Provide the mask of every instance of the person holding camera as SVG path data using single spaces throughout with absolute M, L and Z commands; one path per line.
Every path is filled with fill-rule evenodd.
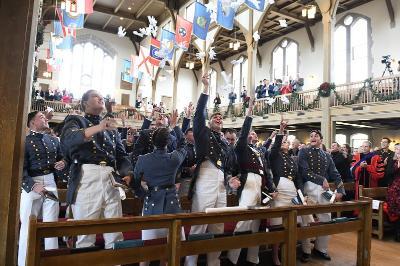
M 122 217 L 121 195 L 118 189 L 111 181 L 116 180 L 115 176 L 120 176 L 123 181 L 129 186 L 132 174 L 132 165 L 129 157 L 121 141 L 120 136 L 117 130 L 115 118 L 109 117 L 102 119 L 100 115 L 104 109 L 104 99 L 98 91 L 94 90 L 89 90 L 83 94 L 81 102 L 85 116 L 69 115 L 65 120 L 65 125 L 62 132 L 61 138 L 61 142 L 63 150 L 69 156 L 70 166 L 70 173 L 68 182 L 67 201 L 72 207 L 73 215 L 75 220 L 80 220 Z M 76 248 L 95 246 L 95 235 L 82 235 L 77 237 Z M 116 233 L 107 233 L 103 234 L 105 242 L 105 249 L 111 249 L 114 242 L 123 240 L 122 232 Z
M 330 202 L 330 200 L 326 198 L 324 193 L 330 190 L 328 180 L 333 180 L 337 188 L 337 192 L 334 196 L 336 200 L 340 200 L 345 193 L 343 183 L 340 175 L 336 168 L 330 155 L 321 149 L 323 136 L 319 130 L 312 130 L 310 133 L 310 146 L 299 150 L 299 174 L 304 183 L 304 194 L 308 196 L 309 199 L 317 204 L 325 204 Z M 325 260 L 332 260 L 328 253 L 328 246 L 329 236 L 320 236 L 316 238 L 313 251 L 314 255 Z M 309 238 L 302 241 L 303 254 L 301 259 L 303 263 L 310 260 L 311 252 L 311 242 Z M 321 214 L 315 214 L 320 222 L 327 222 L 331 220 L 331 213 L 325 213 Z M 307 224 L 303 220 L 303 225 L 307 226 Z
M 53 222 L 58 220 L 59 210 L 59 204 L 57 200 L 57 189 L 54 175 L 59 171 L 63 170 L 65 166 L 58 139 L 50 135 L 43 133 L 48 127 L 48 120 L 42 112 L 34 111 L 28 114 L 28 118 L 27 125 L 30 131 L 25 140 L 25 147 L 20 208 L 20 220 L 21 222 L 18 257 L 18 265 L 25 265 L 25 261 L 27 254 L 27 247 L 29 220 L 30 215 L 38 216 L 42 209 L 43 222 Z M 45 249 L 58 249 L 58 238 L 45 238 Z

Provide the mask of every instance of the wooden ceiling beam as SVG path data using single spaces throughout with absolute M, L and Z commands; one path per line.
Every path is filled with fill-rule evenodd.
M 395 26 L 395 15 L 393 7 L 391 0 L 385 0 L 388 11 L 388 13 L 389 15 L 391 28 L 394 28 Z
M 117 17 L 133 21 L 136 23 L 139 23 L 143 25 L 147 25 L 147 22 L 143 20 L 133 18 L 131 14 L 127 13 L 128 12 L 119 11 L 115 13 L 113 8 L 106 7 L 104 6 L 97 5 L 93 7 L 94 11 L 95 12 L 96 12 L 108 15 L 115 17 Z
M 117 13 L 122 6 L 125 1 L 126 0 L 120 0 L 119 4 L 115 7 L 114 12 L 115 13 Z
M 110 16 L 107 20 L 105 24 L 103 25 L 102 29 L 104 30 L 111 21 L 113 17 L 114 16 Z
M 297 16 L 293 14 L 283 10 L 279 10 L 279 9 L 275 7 L 271 7 L 270 11 L 271 13 L 272 14 L 277 15 L 284 18 L 297 22 L 302 24 L 306 24 L 307 22 L 306 20 Z
M 141 17 L 141 16 L 151 5 L 155 0 L 149 0 L 145 2 L 136 13 L 135 17 L 137 18 L 137 19 Z

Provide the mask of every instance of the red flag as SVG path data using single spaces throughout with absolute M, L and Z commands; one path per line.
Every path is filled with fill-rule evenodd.
M 152 75 L 150 68 L 151 66 L 150 67 L 148 63 L 149 57 L 149 49 L 142 46 L 140 46 L 139 58 L 138 63 L 139 61 L 138 67 L 141 72 L 147 72 L 151 77 Z
M 177 14 L 176 29 L 176 42 L 177 46 L 186 51 L 189 47 L 191 38 L 192 31 L 192 27 L 193 27 L 192 23 L 186 20 L 182 17 L 178 15 Z
M 154 38 L 151 38 L 150 49 L 150 54 L 149 61 L 152 65 L 157 66 L 159 66 L 160 62 L 162 59 L 159 55 L 160 45 L 160 41 Z
M 77 0 L 77 13 L 82 14 L 92 14 L 93 12 L 93 0 Z

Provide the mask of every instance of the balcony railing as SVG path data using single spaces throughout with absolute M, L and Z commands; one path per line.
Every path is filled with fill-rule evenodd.
M 363 104 L 383 101 L 394 100 L 400 100 L 400 91 L 399 82 L 400 76 L 395 76 L 372 79 L 370 84 L 364 81 L 345 84 L 340 85 L 336 86 L 336 96 L 334 93 L 333 97 L 332 106 L 339 106 L 343 105 L 343 102 L 350 105 L 353 104 Z M 368 89 L 370 85 L 374 93 Z M 384 97 L 383 99 L 379 97 Z
M 385 101 L 398 100 L 400 99 L 400 76 L 393 76 L 389 77 L 371 79 L 370 83 L 365 81 L 336 85 L 336 93 L 331 93 L 331 107 L 356 104 L 362 104 Z M 298 111 L 304 111 L 312 109 L 320 109 L 320 103 L 318 95 L 318 89 L 301 91 L 295 95 L 289 94 L 275 96 L 273 103 L 268 103 L 267 98 L 260 99 L 256 100 L 253 115 L 258 115 L 271 114 L 283 112 Z M 236 116 L 243 116 L 243 102 L 234 104 L 232 107 L 226 106 L 220 106 L 219 111 L 229 117 L 233 114 Z M 214 112 L 214 108 L 210 107 L 208 111 L 210 113 Z M 289 103 L 284 102 L 284 98 L 289 99 Z M 369 84 L 374 92 L 369 89 Z

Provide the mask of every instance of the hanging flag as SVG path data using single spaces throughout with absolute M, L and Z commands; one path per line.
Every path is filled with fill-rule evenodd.
M 77 0 L 77 13 L 82 14 L 92 14 L 93 12 L 93 0 Z
M 63 27 L 60 21 L 54 21 L 54 36 L 59 37 L 64 37 L 63 28 Z
M 161 41 L 161 54 L 163 54 L 166 58 L 168 60 L 172 60 L 173 58 L 174 51 L 175 45 L 175 34 L 167 30 L 163 29 L 162 28 Z
M 126 82 L 133 83 L 133 78 L 130 74 L 131 66 L 131 61 L 125 59 L 124 61 L 123 59 L 123 72 L 121 74 L 121 80 L 125 81 Z
M 83 28 L 84 22 L 84 14 L 72 14 L 63 10 L 62 22 L 65 27 L 77 29 Z
M 248 7 L 262 12 L 263 10 L 264 12 L 265 0 L 245 0 L 245 3 Z
M 138 71 L 139 73 L 139 57 L 135 55 L 131 55 L 131 62 L 130 75 L 135 78 L 137 78 L 139 74 Z
M 192 23 L 186 20 L 182 17 L 178 15 L 177 14 L 176 27 L 176 45 L 180 48 L 186 51 L 189 47 L 191 38 L 192 28 L 193 27 Z
M 217 23 L 224 28 L 228 30 L 232 30 L 233 28 L 235 13 L 234 9 L 229 5 L 224 5 L 222 4 L 222 0 L 218 0 L 217 7 Z
M 160 41 L 154 38 L 151 38 L 150 49 L 150 56 L 149 61 L 152 65 L 157 66 L 159 66 L 160 62 L 163 58 L 160 55 Z
M 67 12 L 76 13 L 77 11 L 77 0 L 71 0 L 69 5 L 69 9 L 68 7 L 68 3 L 67 6 Z
M 195 2 L 195 11 L 193 23 L 193 34 L 199 38 L 203 40 L 206 40 L 207 35 L 211 19 L 211 16 L 209 12 L 207 12 L 207 7 L 202 4 L 199 2 Z
M 72 49 L 72 46 L 73 40 L 71 36 L 68 36 L 64 38 L 60 44 L 55 47 L 58 49 Z
M 149 59 L 149 49 L 142 46 L 140 46 L 139 58 L 138 63 L 139 61 L 138 68 L 140 72 L 146 73 L 152 77 L 151 66 L 148 61 Z

